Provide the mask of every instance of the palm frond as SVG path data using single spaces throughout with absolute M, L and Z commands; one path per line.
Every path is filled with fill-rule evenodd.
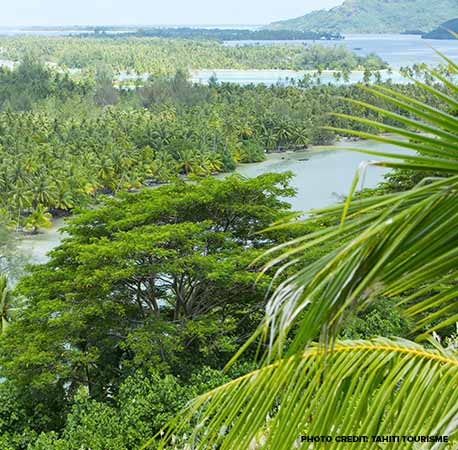
M 389 125 L 364 118 L 341 114 L 335 116 L 392 133 L 388 136 L 338 128 L 331 129 L 384 143 L 402 147 L 415 153 L 397 153 L 359 149 L 347 149 L 387 158 L 387 161 L 370 161 L 357 172 L 346 203 L 314 212 L 316 217 L 324 219 L 341 214 L 341 224 L 318 233 L 309 235 L 271 251 L 275 256 L 266 266 L 266 270 L 277 266 L 281 271 L 294 256 L 296 264 L 300 263 L 301 256 L 314 247 L 328 244 L 335 250 L 312 264 L 305 265 L 280 285 L 268 304 L 263 330 L 270 347 L 270 358 L 281 357 L 291 330 L 296 329 L 288 355 L 301 351 L 319 336 L 325 341 L 336 336 L 346 317 L 352 312 L 364 308 L 379 295 L 392 296 L 402 294 L 407 296 L 405 313 L 417 322 L 417 330 L 428 328 L 437 330 L 458 320 L 458 307 L 453 283 L 444 286 L 438 291 L 431 287 L 439 284 L 443 277 L 455 272 L 458 267 L 458 189 L 458 117 L 406 96 L 384 86 L 361 87 L 367 91 L 402 110 L 405 114 L 395 113 L 363 102 L 347 99 L 352 103 L 371 109 L 387 119 L 397 121 L 400 125 Z M 415 170 L 442 176 L 426 179 L 411 191 L 373 197 L 358 202 L 352 198 L 364 171 L 370 165 Z M 419 294 L 423 285 L 429 285 L 429 291 L 425 298 Z M 439 87 L 426 89 L 435 92 Z M 423 332 L 419 338 L 426 336 Z
M 324 234 L 312 234 L 292 244 L 288 251 L 282 250 L 281 255 L 271 261 L 268 266 L 287 264 L 291 257 L 297 257 L 317 245 L 331 244 L 337 249 L 312 264 L 305 265 L 281 284 L 268 303 L 264 328 L 270 335 L 271 357 L 281 355 L 290 331 L 300 318 L 299 326 L 289 347 L 290 354 L 300 351 L 321 334 L 336 335 L 345 316 L 352 311 L 363 308 L 377 295 L 395 296 L 425 284 L 433 284 L 458 266 L 458 256 L 458 175 L 430 183 L 408 192 L 347 205 L 347 216 L 343 224 L 332 227 Z M 341 206 L 322 213 L 327 215 L 343 210 Z M 437 306 L 432 299 L 430 308 L 423 307 L 422 312 L 429 311 Z M 414 309 L 408 309 L 406 313 L 417 319 Z M 449 310 L 457 319 L 458 306 Z
M 222 386 L 196 399 L 176 420 L 175 426 L 166 431 L 160 448 L 166 448 L 173 435 L 178 436 L 185 426 L 195 431 L 185 441 L 194 443 L 189 447 L 195 450 L 217 448 L 222 450 L 261 449 L 290 450 L 294 448 L 309 448 L 310 443 L 301 442 L 301 436 L 338 436 L 361 435 L 370 437 L 364 449 L 380 448 L 378 443 L 372 442 L 371 436 L 390 435 L 409 436 L 426 435 L 453 436 L 457 433 L 458 419 L 458 359 L 456 355 L 441 348 L 430 350 L 409 341 L 379 339 L 372 341 L 342 341 L 327 351 L 314 344 L 304 353 L 280 360 Z M 343 448 L 341 443 L 334 441 L 325 448 Z M 405 442 L 398 447 L 406 449 L 412 448 L 412 443 Z M 432 448 L 445 448 L 442 444 Z

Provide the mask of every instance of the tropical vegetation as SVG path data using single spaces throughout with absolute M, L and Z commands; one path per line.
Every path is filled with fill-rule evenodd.
M 94 29 L 96 36 L 107 37 L 106 36 L 122 38 L 129 36 L 148 37 L 176 38 L 198 40 L 196 39 L 209 40 L 216 40 L 221 42 L 230 41 L 258 41 L 266 40 L 270 41 L 295 40 L 319 40 L 323 39 L 330 40 L 340 40 L 345 38 L 340 33 L 297 31 L 299 30 L 273 30 L 263 29 L 249 30 L 251 29 L 204 28 L 174 27 L 172 28 L 143 28 L 129 31 L 127 30 L 120 36 L 116 29 L 103 29 L 98 28 Z
M 0 74 L 0 207 L 4 213 L 5 221 L 17 228 L 35 232 L 50 225 L 51 216 L 67 215 L 77 207 L 96 204 L 100 196 L 155 185 L 183 176 L 195 175 L 200 177 L 234 170 L 239 163 L 263 161 L 266 152 L 305 148 L 309 145 L 331 144 L 338 133 L 322 129 L 323 124 L 342 128 L 349 123 L 346 119 L 328 117 L 327 111 L 364 114 L 367 119 L 375 119 L 379 113 L 364 110 L 361 106 L 344 101 L 340 97 L 349 97 L 363 101 L 375 101 L 372 94 L 350 86 L 336 86 L 315 84 L 305 80 L 296 86 L 239 86 L 211 80 L 209 86 L 188 82 L 186 74 L 178 72 L 172 77 L 154 77 L 130 89 L 117 89 L 109 69 L 99 69 L 94 78 L 75 79 L 67 74 L 56 73 L 29 57 L 15 69 L 3 69 Z M 405 93 L 434 102 L 432 96 L 413 85 L 392 86 Z M 371 127 L 361 124 L 357 129 L 367 131 Z M 377 101 L 378 106 L 383 106 L 383 101 Z
M 261 318 L 266 292 L 273 280 L 269 274 L 258 280 L 258 268 L 249 265 L 267 249 L 298 234 L 299 230 L 281 230 L 266 234 L 258 233 L 274 222 L 290 216 L 289 204 L 281 199 L 293 196 L 295 191 L 289 187 L 290 174 L 267 174 L 247 181 L 235 175 L 223 180 L 208 178 L 190 183 L 181 181 L 137 193 L 126 193 L 108 199 L 96 209 L 87 209 L 73 218 L 66 229 L 69 237 L 53 251 L 49 263 L 31 268 L 31 273 L 21 279 L 16 289 L 15 302 L 27 299 L 11 323 L 9 312 L 13 300 L 1 278 L 0 283 L 3 329 L 8 326 L 1 339 L 0 362 L 2 376 L 7 380 L 1 383 L 2 401 L 18 409 L 19 418 L 10 417 L 1 424 L 2 448 L 30 435 L 30 444 L 43 432 L 61 432 L 69 414 L 73 414 L 80 397 L 82 421 L 88 420 L 95 406 L 115 419 L 117 402 L 134 393 L 139 399 L 145 391 L 144 410 L 134 417 L 135 405 L 130 403 L 128 416 L 120 429 L 111 431 L 121 443 L 123 426 L 131 430 L 119 448 L 136 448 L 148 434 L 159 431 L 162 420 L 166 419 L 202 388 L 195 386 L 226 379 L 217 373 L 243 340 L 253 332 Z M 162 413 L 151 424 L 145 414 L 155 408 Z M 156 395 L 164 396 L 160 403 L 148 404 Z M 89 435 L 85 441 L 90 449 L 96 445 Z M 137 419 L 145 423 L 133 434 Z M 153 380 L 163 378 L 158 389 Z M 72 437 L 70 448 L 78 448 Z M 235 373 L 243 371 L 243 363 Z
M 381 448 L 373 436 L 409 436 L 401 448 L 414 448 L 416 436 L 456 438 L 458 359 L 456 289 L 458 88 L 454 81 L 458 66 L 448 59 L 444 71 L 416 67 L 402 71 L 413 79 L 411 84 L 369 83 L 370 70 L 362 86 L 325 85 L 306 79 L 294 84 L 236 86 L 211 79 L 208 85 L 193 84 L 172 60 L 164 73 L 120 89 L 115 74 L 126 63 L 103 53 L 109 47 L 137 41 L 96 37 L 64 39 L 69 53 L 90 44 L 106 63 L 98 66 L 96 52 L 89 55 L 86 73 L 70 73 L 27 54 L 16 68 L 0 70 L 0 449 L 9 450 L 130 450 L 142 448 L 193 449 L 276 449 L 309 448 L 306 436 L 331 436 L 330 448 L 347 448 L 333 439 L 337 436 L 368 436 L 363 448 Z M 345 203 L 303 215 L 292 210 L 288 202 L 295 194 L 289 173 L 266 174 L 248 180 L 238 175 L 210 176 L 235 170 L 237 163 L 263 160 L 266 151 L 281 151 L 332 142 L 341 135 L 399 145 L 399 154 L 366 151 L 390 159 L 361 166 Z M 46 263 L 27 267 L 22 274 L 16 242 L 20 232 L 36 233 L 58 215 L 69 215 L 61 244 L 50 253 Z M 394 169 L 380 187 L 356 193 L 356 187 L 372 165 Z M 33 41 L 17 39 L 45 53 L 44 42 L 50 42 L 48 63 L 60 38 Z M 450 448 L 449 443 L 428 441 L 421 448 Z
M 228 46 L 213 40 L 168 39 L 155 37 L 105 36 L 98 37 L 87 35 L 75 36 L 53 37 L 44 36 L 40 37 L 32 36 L 0 37 L 1 59 L 20 61 L 26 56 L 31 54 L 45 62 L 55 64 L 62 68 L 77 70 L 85 69 L 94 71 L 100 65 L 108 66 L 117 74 L 122 73 L 158 75 L 172 75 L 178 70 L 190 71 L 201 69 L 280 69 L 299 70 L 316 69 L 339 70 L 343 69 L 360 70 L 367 68 L 374 70 L 386 68 L 386 64 L 376 55 L 372 54 L 365 57 L 358 56 L 343 45 L 329 47 L 317 44 L 302 45 L 275 44 L 266 46 L 262 45 L 246 45 Z

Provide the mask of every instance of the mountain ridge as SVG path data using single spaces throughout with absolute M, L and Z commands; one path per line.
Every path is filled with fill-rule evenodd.
M 458 17 L 458 0 L 345 0 L 342 5 L 326 10 L 314 11 L 301 17 L 275 22 L 266 27 L 272 29 L 282 29 L 352 33 L 400 33 L 410 29 L 429 31 L 435 28 L 452 17 Z
M 443 23 L 437 28 L 430 32 L 423 35 L 422 38 L 425 39 L 438 39 L 443 40 L 454 39 L 453 33 L 458 33 L 458 18 L 455 18 Z

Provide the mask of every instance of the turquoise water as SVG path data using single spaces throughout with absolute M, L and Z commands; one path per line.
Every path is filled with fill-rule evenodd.
M 420 36 L 387 34 L 383 35 L 361 35 L 355 34 L 345 36 L 345 40 L 336 42 L 327 40 L 313 41 L 232 41 L 224 44 L 229 46 L 244 45 L 270 45 L 278 43 L 290 45 L 307 45 L 315 43 L 326 46 L 344 45 L 350 50 L 361 56 L 365 56 L 371 53 L 376 53 L 391 66 L 392 71 L 380 71 L 382 81 L 390 79 L 394 82 L 403 82 L 407 81 L 399 74 L 399 68 L 416 64 L 424 63 L 434 65 L 441 62 L 441 58 L 433 49 L 433 48 L 458 62 L 458 40 L 423 40 Z M 241 84 L 286 84 L 287 79 L 301 80 L 305 74 L 313 74 L 313 71 L 267 70 L 230 70 L 224 69 L 208 70 L 193 70 L 191 74 L 193 82 L 206 83 L 214 74 L 220 82 L 231 82 Z M 344 84 L 344 80 L 337 80 L 332 73 L 326 72 L 319 76 L 321 83 Z M 140 75 L 121 73 L 118 78 L 121 82 L 134 79 L 147 79 L 149 75 L 144 73 Z M 352 72 L 348 83 L 356 83 L 363 80 L 363 72 Z M 61 35 L 71 33 L 64 31 L 30 31 L 31 34 Z M 12 65 L 12 61 L 0 60 L 0 65 Z M 7 30 L 12 34 L 25 33 L 20 30 Z
M 393 68 L 398 69 L 403 66 L 408 66 L 419 63 L 436 64 L 441 61 L 440 57 L 435 52 L 432 47 L 451 58 L 458 60 L 458 40 L 452 38 L 449 40 L 429 40 L 421 39 L 421 36 L 413 35 L 381 34 L 383 35 L 354 34 L 352 35 L 346 35 L 344 40 L 338 42 L 329 40 L 311 41 L 236 41 L 226 42 L 225 45 L 231 46 L 252 44 L 257 42 L 260 45 L 270 45 L 277 43 L 295 45 L 300 45 L 316 43 L 326 46 L 345 45 L 349 50 L 353 51 L 360 56 L 366 56 L 371 53 L 376 53 Z
M 338 42 L 325 40 L 315 41 L 234 41 L 224 43 L 229 46 L 244 45 L 269 45 L 276 44 L 299 45 L 309 45 L 315 43 L 326 46 L 344 45 L 359 56 L 365 56 L 372 53 L 376 53 L 392 67 L 390 71 L 379 71 L 382 81 L 390 80 L 399 83 L 407 81 L 399 72 L 399 68 L 424 63 L 435 66 L 441 62 L 440 56 L 435 52 L 433 48 L 458 62 L 458 40 L 423 40 L 420 36 L 388 34 L 384 35 L 347 35 L 344 40 Z M 194 82 L 206 84 L 212 76 L 216 76 L 217 80 L 221 82 L 230 82 L 243 85 L 250 84 L 259 84 L 263 83 L 267 85 L 279 84 L 288 84 L 287 79 L 301 80 L 305 74 L 313 75 L 315 71 L 267 70 L 240 70 L 218 69 L 191 70 L 191 77 Z M 361 82 L 363 78 L 363 72 L 352 72 L 348 81 L 337 80 L 331 72 L 323 72 L 319 77 L 321 83 L 345 84 Z M 148 74 L 138 75 L 122 73 L 119 77 L 120 81 L 139 78 L 148 79 Z M 376 81 L 374 76 L 371 81 Z
M 356 172 L 361 165 L 368 161 L 378 161 L 387 159 L 361 153 L 344 150 L 344 148 L 351 148 L 403 153 L 398 147 L 372 141 L 359 141 L 357 142 L 342 142 L 328 149 L 317 147 L 311 151 L 269 155 L 269 159 L 262 163 L 248 164 L 242 165 L 237 171 L 246 177 L 253 177 L 268 172 L 281 172 L 290 171 L 294 173 L 292 184 L 297 190 L 297 196 L 289 200 L 295 210 L 306 212 L 310 210 L 331 205 L 343 199 L 348 193 Z M 367 166 L 360 187 L 369 188 L 375 187 L 389 170 L 373 166 Z
M 394 82 L 403 82 L 407 81 L 399 74 L 399 68 L 424 63 L 430 65 L 438 65 L 442 60 L 433 48 L 454 60 L 458 61 L 458 40 L 454 39 L 446 40 L 425 40 L 415 35 L 397 35 L 393 34 L 379 35 L 346 35 L 344 40 L 338 42 L 329 40 L 311 41 L 237 41 L 225 42 L 226 46 L 249 45 L 270 45 L 277 44 L 300 45 L 309 45 L 315 43 L 326 46 L 343 45 L 361 57 L 373 53 L 378 55 L 392 67 L 392 72 L 381 71 L 381 79 L 386 80 L 390 79 Z M 192 73 L 193 80 L 197 82 L 206 83 L 212 75 L 216 75 L 217 79 L 222 82 L 232 82 L 240 84 L 259 83 L 269 84 L 284 83 L 287 78 L 302 79 L 305 73 L 312 73 L 308 71 L 268 70 L 199 70 Z M 322 83 L 342 84 L 344 81 L 337 81 L 331 73 L 324 73 L 319 77 Z M 349 83 L 354 83 L 362 81 L 364 75 L 360 72 L 353 72 L 350 77 Z
M 258 84 L 274 85 L 276 84 L 285 85 L 289 84 L 289 79 L 302 80 L 306 74 L 313 77 L 317 73 L 313 71 L 270 70 L 238 70 L 221 69 L 217 70 L 200 70 L 191 72 L 191 78 L 193 82 L 206 84 L 212 76 L 216 76 L 218 82 L 236 83 L 241 85 Z M 364 73 L 355 71 L 351 73 L 347 81 L 336 79 L 332 72 L 323 72 L 319 77 L 320 83 L 325 84 L 331 83 L 337 85 L 357 83 L 363 81 Z M 384 70 L 380 72 L 381 80 L 385 81 L 389 79 L 393 82 L 398 83 L 404 83 L 408 81 L 398 72 Z M 370 79 L 375 82 L 375 75 Z

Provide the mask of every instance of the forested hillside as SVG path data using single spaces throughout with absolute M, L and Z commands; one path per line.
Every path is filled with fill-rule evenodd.
M 423 35 L 422 37 L 425 39 L 457 39 L 454 33 L 458 33 L 458 19 L 452 19 L 443 23 L 438 27 L 430 32 Z
M 437 0 L 433 1 L 425 0 L 345 0 L 342 5 L 328 10 L 314 11 L 304 16 L 271 24 L 268 28 L 277 29 L 305 30 L 352 33 L 398 33 L 410 30 L 418 30 L 429 31 L 450 18 L 458 16 L 458 3 L 454 0 Z

